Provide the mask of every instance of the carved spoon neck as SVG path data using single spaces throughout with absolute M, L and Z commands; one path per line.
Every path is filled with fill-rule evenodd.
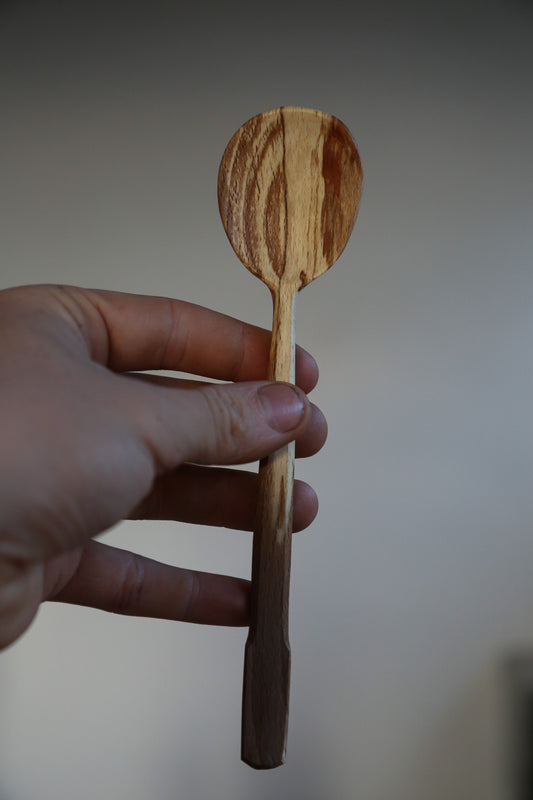
M 268 376 L 269 380 L 283 381 L 293 383 L 295 382 L 295 350 L 294 327 L 295 301 L 296 294 L 294 288 L 281 283 L 279 287 L 272 291 L 273 307 L 273 321 Z

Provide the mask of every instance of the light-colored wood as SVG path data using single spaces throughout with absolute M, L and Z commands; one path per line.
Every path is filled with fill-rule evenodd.
M 354 224 L 361 192 L 362 172 L 359 156 L 349 131 L 341 121 L 318 111 L 285 107 L 263 113 L 251 119 L 237 131 L 228 144 L 221 162 L 218 181 L 220 214 L 228 237 L 239 259 L 270 288 L 276 290 L 281 278 L 298 290 L 329 268 L 338 258 L 345 246 Z
M 285 107 L 260 114 L 243 125 L 229 142 L 220 165 L 218 185 L 219 208 L 226 233 L 239 259 L 270 288 L 274 300 L 273 326 L 268 379 L 294 382 L 294 301 L 296 292 L 331 266 L 344 249 L 356 217 L 362 185 L 362 169 L 357 149 L 346 126 L 336 118 L 314 110 Z M 289 700 L 290 650 L 288 634 L 288 613 L 294 468 L 294 442 L 260 462 L 259 489 L 252 558 L 251 623 L 246 646 L 243 693 L 242 760 L 256 768 L 272 768 L 285 761 Z

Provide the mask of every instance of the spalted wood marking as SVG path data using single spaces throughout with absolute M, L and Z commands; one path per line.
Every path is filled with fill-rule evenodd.
M 284 270 L 286 241 L 284 161 L 284 135 L 281 114 L 278 110 L 269 114 L 253 118 L 234 135 L 225 151 L 219 170 L 218 191 L 220 213 L 225 229 L 238 257 L 249 269 L 260 277 L 267 276 L 269 285 L 276 283 Z
M 294 293 L 331 267 L 344 249 L 356 217 L 362 187 L 362 170 L 358 152 L 349 131 L 340 120 L 318 111 L 284 107 L 260 114 L 243 125 L 232 137 L 222 157 L 218 180 L 219 209 L 226 233 L 239 259 L 271 289 L 274 308 L 268 379 L 294 383 Z M 243 693 L 242 759 L 255 768 L 270 768 L 282 764 L 285 758 L 289 702 L 290 652 L 288 633 L 288 612 L 294 469 L 294 442 L 260 462 L 259 489 L 252 558 L 251 623 L 246 647 Z
M 357 149 L 346 126 L 337 119 L 317 111 L 293 108 L 280 108 L 255 117 L 245 124 L 232 138 L 223 156 L 219 172 L 218 191 L 220 212 L 226 232 L 239 259 L 273 289 L 282 278 L 292 281 L 298 290 L 330 267 L 341 254 L 354 224 L 361 191 L 362 171 Z
M 333 264 L 341 253 L 350 235 L 355 221 L 362 185 L 362 170 L 358 153 L 345 126 L 335 118 L 329 126 L 324 138 L 322 165 L 322 173 L 325 189 L 325 195 L 322 207 L 322 226 L 323 256 L 326 263 Z

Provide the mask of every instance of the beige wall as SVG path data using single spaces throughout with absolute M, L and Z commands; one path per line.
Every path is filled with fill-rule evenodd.
M 532 169 L 533 114 L 531 94 L 533 13 L 528 3 L 377 3 L 242 4 L 230 2 L 182 11 L 173 3 L 8 3 L 0 9 L 0 283 L 62 282 L 181 297 L 268 326 L 269 293 L 237 263 L 219 222 L 215 189 L 219 159 L 232 132 L 252 114 L 282 104 L 313 106 L 342 117 L 358 141 L 365 171 L 363 202 L 352 240 L 337 266 L 297 299 L 297 339 L 318 358 L 322 379 L 313 397 L 328 415 L 331 434 L 322 454 L 297 469 L 320 493 L 321 511 L 313 527 L 294 542 L 291 600 L 292 700 L 287 765 L 271 773 L 255 773 L 239 762 L 240 693 L 245 632 L 114 617 L 87 609 L 45 606 L 28 634 L 0 658 L 0 797 L 4 800 L 37 800 L 263 798 L 322 800 L 500 800 L 501 720 L 498 668 L 507 650 L 533 645 L 533 296 Z M 247 576 L 250 564 L 249 536 L 165 523 L 125 523 L 109 534 L 108 540 L 176 564 Z

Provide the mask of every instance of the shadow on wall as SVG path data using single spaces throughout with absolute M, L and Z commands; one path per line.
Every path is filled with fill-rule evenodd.
M 504 660 L 503 675 L 506 706 L 505 726 L 506 738 L 506 767 L 507 791 L 506 800 L 530 800 L 533 796 L 533 650 L 523 649 L 510 655 Z
M 0 709 L 4 708 L 5 706 L 3 701 L 7 694 L 6 687 L 7 683 L 5 670 L 0 668 Z M 12 800 L 12 796 L 8 794 L 0 778 L 0 800 Z M 5 731 L 0 730 L 0 749 L 3 743 L 2 741 L 3 737 L 7 735 Z M 0 659 L 2 654 L 0 651 Z
M 402 800 L 450 800 L 470 800 L 475 796 L 489 800 L 525 800 L 510 788 L 508 769 L 509 741 L 509 695 L 508 676 L 500 658 L 496 659 L 474 678 L 446 704 L 439 698 L 440 712 L 433 715 L 436 722 L 425 734 L 425 744 L 405 767 L 405 778 L 399 782 Z
M 254 800 L 271 800 L 275 793 L 277 800 L 295 800 L 296 797 L 308 800 L 315 800 L 331 797 L 332 782 L 328 776 L 328 771 L 316 750 L 315 742 L 308 742 L 304 740 L 300 742 L 292 742 L 287 755 L 287 762 L 290 758 L 290 776 L 298 776 L 291 781 L 284 780 L 282 771 L 278 770 L 277 778 L 279 782 L 274 794 L 271 780 L 263 780 L 255 784 L 253 796 Z

